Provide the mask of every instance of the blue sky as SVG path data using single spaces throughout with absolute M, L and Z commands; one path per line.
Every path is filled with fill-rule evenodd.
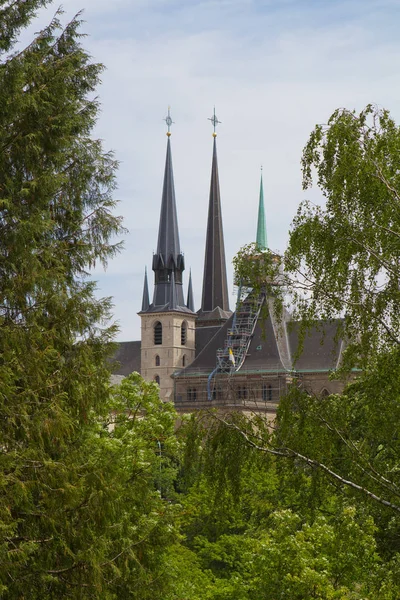
M 360 110 L 368 103 L 376 103 L 390 110 L 396 121 L 400 122 L 400 40 L 398 34 L 400 23 L 400 2 L 396 0 L 265 0 L 64 0 L 65 22 L 80 9 L 84 9 L 82 30 L 88 35 L 83 44 L 107 68 L 98 91 L 103 108 L 94 134 L 104 140 L 105 149 L 113 149 L 120 163 L 116 196 L 121 201 L 117 213 L 123 215 L 128 229 L 123 252 L 111 262 L 107 271 L 95 270 L 100 294 L 114 296 L 115 316 L 120 325 L 119 340 L 140 339 L 140 320 L 136 313 L 140 309 L 144 266 L 150 268 L 152 255 L 156 246 L 166 141 L 164 119 L 169 104 L 174 122 L 172 146 L 180 236 L 187 268 L 192 267 L 196 306 L 200 303 L 212 146 L 210 118 L 214 106 L 221 122 L 217 137 L 222 205 L 229 284 L 232 290 L 232 258 L 241 246 L 255 239 L 260 165 L 264 168 L 264 196 L 266 204 L 268 239 L 272 249 L 283 251 L 287 243 L 290 224 L 300 201 L 308 197 L 319 202 L 319 191 L 303 192 L 301 186 L 300 157 L 309 134 L 316 123 L 325 122 L 337 107 Z M 54 4 L 40 14 L 30 31 L 35 31 L 51 17 L 58 5 Z

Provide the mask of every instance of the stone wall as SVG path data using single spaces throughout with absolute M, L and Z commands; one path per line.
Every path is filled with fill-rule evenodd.
M 174 312 L 166 313 L 141 314 L 141 374 L 145 380 L 152 381 L 159 377 L 160 393 L 161 399 L 173 401 L 174 382 L 171 376 L 173 372 L 183 367 L 183 361 L 188 365 L 194 360 L 195 352 L 195 315 Z M 154 337 L 154 327 L 158 321 L 162 326 L 162 344 L 156 344 Z M 186 342 L 183 346 L 181 341 L 182 323 L 186 323 Z

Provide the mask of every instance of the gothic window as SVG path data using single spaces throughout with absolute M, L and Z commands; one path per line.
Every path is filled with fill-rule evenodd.
M 262 386 L 262 400 L 265 401 L 272 401 L 272 386 L 269 384 L 263 383 Z
M 242 400 L 247 399 L 248 395 L 247 387 L 245 386 L 238 386 L 237 391 L 237 395 L 238 399 Z
M 154 326 L 154 344 L 157 345 L 161 345 L 162 343 L 162 326 L 161 322 L 157 321 Z
M 155 375 L 154 380 L 159 386 L 160 384 L 160 377 L 157 375 Z
M 187 339 L 187 324 L 184 320 L 181 325 L 181 345 L 186 345 Z
M 188 388 L 187 391 L 187 400 L 190 401 L 196 401 L 197 397 L 197 392 L 196 388 Z
M 186 365 L 186 355 L 183 355 L 182 360 L 182 366 L 185 367 Z
M 160 366 L 160 357 L 161 356 L 157 355 L 155 357 L 155 366 Z
M 321 398 L 324 398 L 329 396 L 330 395 L 328 390 L 325 387 L 321 392 L 320 394 Z

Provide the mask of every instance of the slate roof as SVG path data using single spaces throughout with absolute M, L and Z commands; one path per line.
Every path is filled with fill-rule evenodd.
M 126 376 L 135 371 L 140 373 L 141 365 L 141 341 L 130 341 L 128 342 L 122 342 L 118 344 L 118 348 L 114 356 L 114 360 L 118 363 L 113 373 L 116 375 Z
M 170 137 L 168 137 L 162 197 L 158 236 L 157 250 L 153 257 L 152 269 L 155 275 L 155 283 L 152 303 L 149 305 L 148 283 L 146 274 L 144 285 L 142 307 L 141 313 L 154 312 L 166 312 L 173 311 L 194 313 L 185 306 L 182 282 L 182 274 L 185 268 L 185 260 L 180 248 L 173 170 Z
M 281 360 L 275 335 L 272 324 L 271 318 L 269 315 L 264 324 L 260 320 L 256 326 L 252 340 L 244 363 L 240 371 L 276 371 L 274 370 L 282 371 L 286 370 Z
M 335 341 L 339 321 L 325 323 L 321 322 L 311 329 L 304 339 L 302 352 L 297 359 L 296 355 L 299 345 L 299 331 L 300 325 L 297 321 L 288 323 L 287 332 L 287 339 L 289 346 L 289 355 L 296 360 L 291 363 L 291 368 L 296 371 L 322 371 L 326 372 L 336 369 L 341 350 L 341 340 Z M 265 322 L 260 320 L 256 325 L 253 337 L 245 360 L 241 368 L 237 373 L 252 372 L 288 371 L 282 362 L 272 322 L 270 315 Z M 189 376 L 190 374 L 209 373 L 214 369 L 217 363 L 217 349 L 224 348 L 228 330 L 232 326 L 233 314 L 222 327 L 199 328 L 196 332 L 196 359 L 184 369 L 179 371 L 179 375 Z
M 214 136 L 212 167 L 210 188 L 206 243 L 201 307 L 198 313 L 200 318 L 207 318 L 207 314 L 213 311 L 218 307 L 223 311 L 229 311 L 229 304 L 227 280 L 224 241 L 222 221 L 220 192 L 217 157 L 216 138 Z
M 207 326 L 195 329 L 195 356 L 197 356 L 206 346 L 214 336 L 221 329 L 220 325 L 215 326 L 214 325 L 210 326 Z
M 162 198 L 159 227 L 157 250 L 156 254 L 162 256 L 166 265 L 171 256 L 172 256 L 176 264 L 178 256 L 181 254 L 180 248 L 175 193 L 170 137 L 168 137 L 166 158 Z
M 335 320 L 331 322 L 320 322 L 307 333 L 304 339 L 302 352 L 298 358 L 295 357 L 299 347 L 299 338 L 300 322 L 292 322 L 288 328 L 289 341 L 294 361 L 293 368 L 298 371 L 328 371 L 336 369 L 341 352 L 343 343 L 341 339 L 337 339 L 338 329 L 341 320 Z

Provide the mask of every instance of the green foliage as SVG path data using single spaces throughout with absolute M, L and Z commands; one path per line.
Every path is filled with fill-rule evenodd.
M 175 413 L 170 405 L 161 403 L 155 384 L 146 384 L 136 373 L 123 382 L 107 406 L 107 417 L 101 419 L 92 412 L 84 426 L 75 426 L 64 445 L 51 455 L 32 445 L 29 450 L 18 455 L 7 453 L 3 456 L 1 485 L 3 530 L 1 543 L 3 598 L 20 597 L 29 586 L 31 598 L 57 597 L 152 598 L 163 590 L 168 581 L 164 559 L 165 549 L 176 540 L 175 507 L 161 498 L 159 472 L 163 473 L 163 483 L 173 477 L 173 458 L 178 449 L 174 431 Z M 163 451 L 160 457 L 158 440 L 163 442 Z
M 287 457 L 297 465 L 297 475 L 308 472 L 318 484 L 313 490 L 310 502 L 326 490 L 326 485 L 333 486 L 345 496 L 351 495 L 358 503 L 363 503 L 379 527 L 377 537 L 381 551 L 389 555 L 399 550 L 400 500 L 399 459 L 400 453 L 398 430 L 400 400 L 399 353 L 397 349 L 379 356 L 374 367 L 369 369 L 358 381 L 348 386 L 343 394 L 330 396 L 324 399 L 311 397 L 295 389 L 282 401 L 279 411 L 276 445 L 285 450 Z
M 242 600 L 322 598 L 396 600 L 400 594 L 399 541 L 398 420 L 400 389 L 398 343 L 398 131 L 387 113 L 369 107 L 359 115 L 338 110 L 325 128 L 316 128 L 305 150 L 303 160 L 305 186 L 309 186 L 314 167 L 327 201 L 325 210 L 302 206 L 296 218 L 285 260 L 289 276 L 283 277 L 280 258 L 247 246 L 236 259 L 236 278 L 274 297 L 280 312 L 291 274 L 301 272 L 314 294 L 297 305 L 308 323 L 318 316 L 331 317 L 346 310 L 345 328 L 355 352 L 369 359 L 376 347 L 387 351 L 369 362 L 365 376 L 343 393 L 320 401 L 294 390 L 281 405 L 277 433 L 260 416 L 246 419 L 241 415 L 193 417 L 175 434 L 176 414 L 172 406 L 159 400 L 156 386 L 133 374 L 115 389 L 110 388 L 108 362 L 115 327 L 108 325 L 110 299 L 97 300 L 86 272 L 98 262 L 106 264 L 119 248 L 112 242 L 122 225 L 113 212 L 116 162 L 90 135 L 99 109 L 93 94 L 103 67 L 92 63 L 80 43 L 79 18 L 61 28 L 59 15 L 19 54 L 11 54 L 17 35 L 46 1 L 0 1 L 0 102 L 0 399 L 0 594 L 2 598 L 70 598 L 194 600 Z
M 325 207 L 314 206 L 309 202 L 302 203 L 294 220 L 288 249 L 285 255 L 285 268 L 289 278 L 303 283 L 294 295 L 301 315 L 310 318 L 330 318 L 344 314 L 344 330 L 365 366 L 365 359 L 372 358 L 376 350 L 389 347 L 400 342 L 399 302 L 400 212 L 399 206 L 400 172 L 400 131 L 387 111 L 369 105 L 359 115 L 344 109 L 335 111 L 325 126 L 319 125 L 314 129 L 304 150 L 302 160 L 304 189 L 310 188 L 315 180 L 325 199 Z M 305 289 L 311 294 L 303 297 Z
M 229 415 L 224 422 L 208 422 L 208 427 L 203 429 L 203 441 L 196 446 L 203 458 L 195 457 L 194 461 L 198 469 L 198 476 L 185 496 L 181 500 L 183 506 L 182 531 L 185 535 L 184 542 L 190 554 L 185 555 L 192 565 L 194 581 L 198 581 L 199 571 L 205 575 L 203 597 L 221 600 L 255 600 L 274 598 L 319 598 L 323 599 L 344 598 L 355 599 L 396 598 L 398 592 L 396 562 L 385 568 L 377 550 L 375 523 L 364 506 L 357 511 L 351 502 L 356 499 L 348 497 L 326 479 L 319 481 L 320 493 L 313 498 L 313 510 L 309 505 L 316 488 L 313 478 L 314 473 L 300 462 L 286 462 L 286 472 L 281 469 L 282 463 L 263 450 L 265 444 L 273 443 L 273 434 L 265 430 L 265 424 L 261 418 L 251 422 L 238 415 Z M 209 472 L 208 461 L 216 456 L 213 473 Z M 296 490 L 299 481 L 310 494 Z M 257 439 L 259 447 L 251 445 Z M 301 475 L 301 480 L 296 478 L 296 472 Z M 241 445 L 240 451 L 234 451 Z
M 291 228 L 289 244 L 282 261 L 271 252 L 260 252 L 253 244 L 242 248 L 234 260 L 236 280 L 244 282 L 257 291 L 264 288 L 269 296 L 275 300 L 275 309 L 281 313 L 284 302 L 290 305 L 294 318 L 301 320 L 303 338 L 308 327 L 322 320 L 342 319 L 338 323 L 338 336 L 346 336 L 347 346 L 343 367 L 365 366 L 381 350 L 386 350 L 400 343 L 400 322 L 399 315 L 400 291 L 398 283 L 400 276 L 400 131 L 387 111 L 369 105 L 359 114 L 343 109 L 335 111 L 326 125 L 317 125 L 311 134 L 302 155 L 303 187 L 308 190 L 315 182 L 323 195 L 324 205 L 319 206 L 307 201 L 301 203 Z
M 232 415 L 220 416 L 204 436 L 203 446 L 197 445 L 204 459 L 196 461 L 199 476 L 182 504 L 191 508 L 183 525 L 188 545 L 214 577 L 214 598 L 227 599 L 311 598 L 392 599 L 399 598 L 400 498 L 398 429 L 400 400 L 399 342 L 400 216 L 400 131 L 387 112 L 368 105 L 359 115 L 346 110 L 335 111 L 326 126 L 316 126 L 305 148 L 302 161 L 304 189 L 316 181 L 326 201 L 322 208 L 304 201 L 293 223 L 289 246 L 282 261 L 269 252 L 261 252 L 253 244 L 243 248 L 235 259 L 235 280 L 267 295 L 278 314 L 282 314 L 284 302 L 290 303 L 294 318 L 301 319 L 303 337 L 309 326 L 338 318 L 338 339 L 346 339 L 344 370 L 361 365 L 365 372 L 342 393 L 324 398 L 311 397 L 295 386 L 280 404 L 275 430 L 260 416 L 249 419 Z
M 241 248 L 237 255 L 234 257 L 233 262 L 235 273 L 235 281 L 238 285 L 241 281 L 245 285 L 250 285 L 258 294 L 262 289 L 266 289 L 270 294 L 273 291 L 277 284 L 279 278 L 281 267 L 281 258 L 277 255 L 269 250 L 260 250 L 254 242 Z
M 176 542 L 175 507 L 165 499 L 171 492 L 179 446 L 174 434 L 175 412 L 159 401 L 156 385 L 146 384 L 136 374 L 114 391 L 110 389 L 108 364 L 115 327 L 108 325 L 110 299 L 95 299 L 95 285 L 87 278 L 87 271 L 98 262 L 105 265 L 118 249 L 112 238 L 121 231 L 121 220 L 113 214 L 116 160 L 102 149 L 101 142 L 90 137 L 98 113 L 98 102 L 93 96 L 103 66 L 92 63 L 80 43 L 79 18 L 75 18 L 63 29 L 59 21 L 60 13 L 23 51 L 9 55 L 19 31 L 45 2 L 19 1 L 0 3 L 0 20 L 2 60 L 0 64 L 0 232 L 0 563 L 0 596 L 6 599 L 28 597 L 33 598 L 161 598 L 168 582 L 165 563 L 166 548 Z
M 31 20 L 35 15 L 38 9 L 48 4 L 50 0 L 25 0 L 24 2 L 9 0 L 0 0 L 0 53 L 7 51 L 11 48 L 16 41 L 19 32 L 24 26 L 28 25 Z

